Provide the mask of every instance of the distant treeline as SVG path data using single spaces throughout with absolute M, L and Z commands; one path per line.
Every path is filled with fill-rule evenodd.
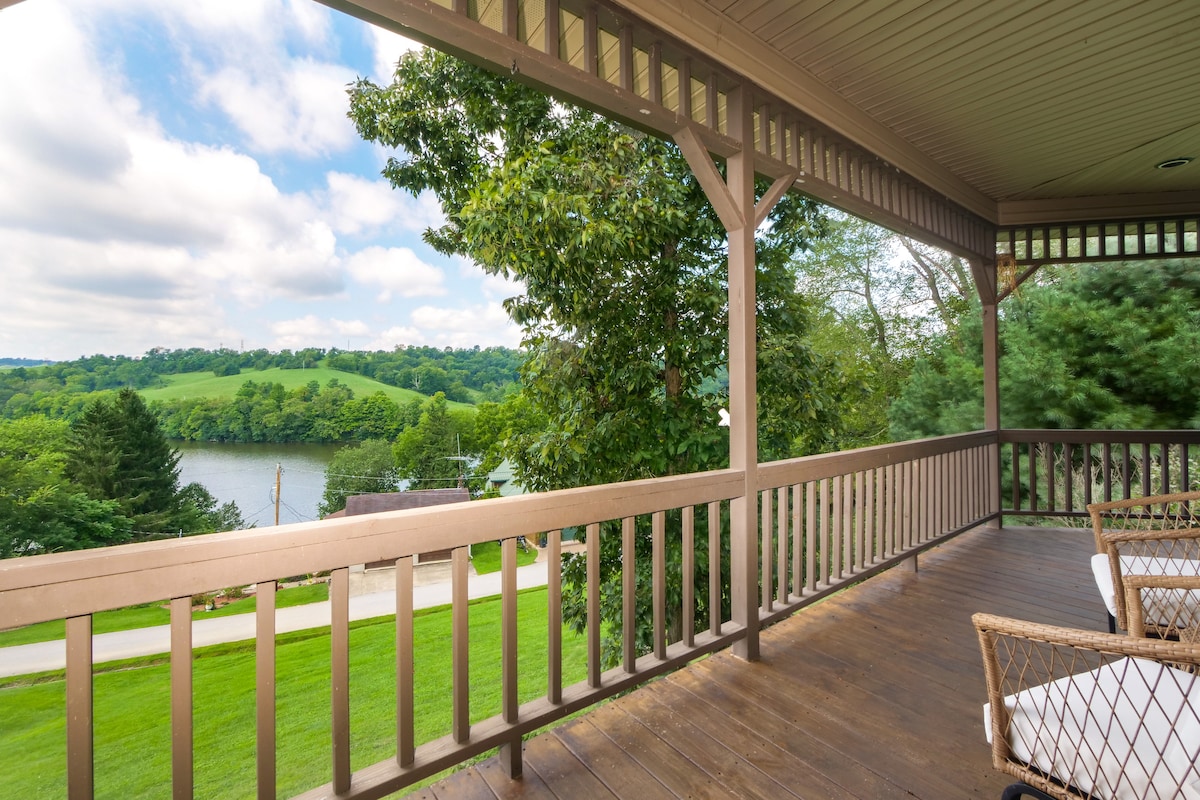
M 75 419 L 92 400 L 91 393 L 124 388 L 146 389 L 165 384 L 163 376 L 185 373 L 210 372 L 218 376 L 237 375 L 244 369 L 302 369 L 320 366 L 358 374 L 390 385 L 411 389 L 428 396 L 441 392 L 449 399 L 468 403 L 478 398 L 499 399 L 516 379 L 524 354 L 507 348 L 440 349 L 431 347 L 408 347 L 386 351 L 364 352 L 311 348 L 295 351 L 270 352 L 264 349 L 240 352 L 228 349 L 151 350 L 139 358 L 98 355 L 36 367 L 20 366 L 0 372 L 0 418 L 17 418 L 32 414 L 43 414 L 53 418 Z M 331 441 L 321 436 L 315 439 L 248 439 L 255 441 Z
M 0 358 L 0 368 L 7 367 L 34 367 L 46 365 L 54 363 L 47 359 L 11 358 Z
M 393 440 L 406 428 L 417 424 L 428 399 L 415 399 L 402 407 L 381 391 L 356 399 L 352 390 L 333 379 L 322 387 L 315 381 L 289 391 L 279 383 L 247 381 L 233 398 L 195 398 L 153 402 L 150 406 L 167 438 L 198 441 L 251 442 L 353 442 L 375 439 Z

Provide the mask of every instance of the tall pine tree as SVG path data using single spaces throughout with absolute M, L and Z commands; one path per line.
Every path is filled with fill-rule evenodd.
M 71 480 L 86 490 L 94 500 L 117 500 L 123 515 L 132 520 L 134 531 L 142 536 L 174 533 L 191 517 L 180 494 L 178 460 L 180 455 L 170 444 L 160 429 L 157 420 L 135 390 L 125 388 L 111 399 L 96 401 L 72 428 L 67 454 L 66 473 Z

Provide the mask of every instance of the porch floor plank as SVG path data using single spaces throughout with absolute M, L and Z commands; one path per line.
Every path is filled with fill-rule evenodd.
M 901 567 L 860 584 L 761 632 L 761 661 L 749 664 L 723 651 L 526 742 L 526 778 L 510 782 L 494 758 L 450 776 L 432 787 L 439 800 L 478 798 L 481 786 L 499 798 L 610 798 L 646 800 L 662 797 L 730 798 L 739 797 L 838 799 L 923 798 L 927 800 L 998 797 L 1011 780 L 993 768 L 983 729 L 984 678 L 971 613 L 983 611 L 1093 630 L 1104 630 L 1105 613 L 1091 577 L 1092 533 L 1083 529 L 1008 528 L 972 530 L 922 555 L 917 573 Z

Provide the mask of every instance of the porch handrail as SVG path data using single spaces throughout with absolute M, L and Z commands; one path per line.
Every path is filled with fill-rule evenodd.
M 1186 491 L 1192 488 L 1198 465 L 1192 463 L 1200 457 L 1200 430 L 1149 430 L 1008 429 L 1000 431 L 1002 474 L 1007 485 L 1003 500 L 1005 515 L 1068 517 L 1088 517 L 1086 506 L 1091 503 Z
M 0 560 L 0 605 L 7 628 L 210 591 L 382 560 L 392 560 L 447 547 L 458 547 L 656 512 L 660 510 L 726 500 L 739 495 L 744 486 L 741 470 L 717 471 L 492 499 L 488 501 L 429 507 L 134 544 Z M 446 542 L 447 527 L 454 529 L 454 541 Z
M 972 432 L 795 459 L 759 465 L 757 480 L 760 504 L 760 624 L 780 619 L 846 586 L 905 561 L 915 564 L 915 555 L 945 539 L 999 516 L 998 435 L 995 431 Z

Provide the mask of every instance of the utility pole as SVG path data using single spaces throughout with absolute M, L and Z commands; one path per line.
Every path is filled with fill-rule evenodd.
M 277 467 L 275 487 L 275 509 L 274 522 L 275 526 L 279 526 L 281 496 L 280 498 L 281 480 L 282 468 L 281 463 L 277 463 Z

